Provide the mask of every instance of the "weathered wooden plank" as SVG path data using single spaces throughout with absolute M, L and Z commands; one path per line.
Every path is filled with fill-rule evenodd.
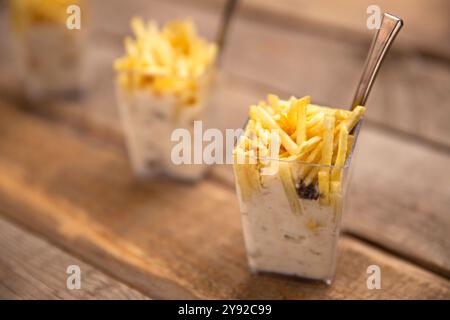
M 0 217 L 0 299 L 147 299 L 142 294 L 105 274 L 97 269 L 52 245 L 47 242 L 7 221 Z M 68 275 L 66 271 L 69 265 L 79 266 L 81 271 L 81 289 L 68 290 L 66 283 Z
M 196 185 L 186 185 L 163 181 L 139 184 L 132 178 L 124 153 L 100 142 L 82 138 L 77 134 L 57 124 L 3 106 L 0 110 L 0 206 L 2 213 L 51 239 L 94 265 L 107 271 L 153 297 L 167 298 L 186 297 L 217 298 L 448 298 L 450 294 L 450 283 L 446 280 L 371 247 L 346 237 L 341 238 L 337 280 L 331 288 L 272 276 L 253 276 L 247 270 L 238 206 L 233 190 L 209 180 Z M 366 268 L 373 264 L 380 265 L 382 272 L 382 290 L 368 290 L 366 286 Z

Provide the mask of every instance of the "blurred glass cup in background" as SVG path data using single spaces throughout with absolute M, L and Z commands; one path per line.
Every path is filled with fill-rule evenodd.
M 10 0 L 10 7 L 14 44 L 19 70 L 23 82 L 26 98 L 32 103 L 44 101 L 55 97 L 72 98 L 80 95 L 84 87 L 85 77 L 83 65 L 84 61 L 85 43 L 84 21 L 75 21 L 84 17 L 84 0 Z M 73 23 L 81 25 L 79 29 L 69 27 Z M 69 9 L 74 7 L 76 12 Z
M 147 178 L 163 175 L 183 181 L 193 182 L 202 178 L 209 167 L 203 163 L 175 163 L 172 158 L 173 147 L 181 142 L 177 140 L 172 141 L 172 134 L 178 129 L 188 130 L 190 137 L 190 150 L 183 150 L 192 156 L 194 149 L 203 146 L 195 146 L 194 135 L 194 121 L 201 121 L 207 128 L 211 114 L 208 110 L 215 91 L 216 72 L 215 61 L 217 53 L 216 45 L 208 42 L 197 35 L 194 24 L 190 21 L 175 20 L 168 23 L 160 30 L 155 22 L 151 21 L 145 23 L 139 18 L 131 20 L 135 38 L 125 38 L 126 55 L 114 63 L 117 74 L 116 88 L 119 110 L 125 132 L 128 151 L 133 170 L 138 177 Z
M 123 123 L 130 160 L 133 170 L 138 177 L 145 178 L 150 178 L 161 175 L 165 175 L 183 181 L 193 182 L 202 178 L 209 167 L 205 164 L 175 164 L 171 158 L 173 148 L 180 141 L 172 141 L 171 136 L 176 129 L 186 129 L 190 134 L 192 148 L 183 152 L 193 152 L 195 147 L 194 136 L 194 121 L 201 121 L 205 124 L 209 123 L 209 114 L 206 109 L 214 92 L 214 86 L 215 70 L 208 70 L 205 74 L 196 79 L 190 79 L 196 88 L 196 95 L 189 101 L 182 102 L 169 95 L 159 95 L 147 89 L 141 89 L 134 91 L 127 90 L 117 81 L 117 96 L 120 115 Z

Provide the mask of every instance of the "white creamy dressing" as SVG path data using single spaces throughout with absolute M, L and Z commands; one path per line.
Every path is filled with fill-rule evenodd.
M 263 184 L 261 192 L 255 192 L 250 201 L 244 204 L 239 196 L 244 234 L 250 268 L 254 271 L 272 272 L 318 280 L 323 280 L 330 284 L 334 276 L 337 237 L 339 233 L 340 215 L 334 212 L 334 206 L 321 206 L 317 200 L 300 199 L 304 210 L 302 215 L 295 215 L 291 210 L 282 184 L 278 175 L 263 176 Z M 237 183 L 238 195 L 241 194 Z
M 125 130 L 130 158 L 135 173 L 139 176 L 148 178 L 161 174 L 165 174 L 181 180 L 194 181 L 199 179 L 205 174 L 206 166 L 202 164 L 174 164 L 171 159 L 172 147 L 180 142 L 171 142 L 172 132 L 178 128 L 188 129 L 193 139 L 193 120 L 202 120 L 202 114 L 204 102 L 200 100 L 196 105 L 182 107 L 177 109 L 175 98 L 171 96 L 154 96 L 150 90 L 142 90 L 131 93 L 124 92 L 119 86 L 119 107 Z

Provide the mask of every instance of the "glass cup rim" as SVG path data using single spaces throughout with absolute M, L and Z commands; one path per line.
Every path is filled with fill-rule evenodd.
M 359 136 L 360 130 L 363 123 L 364 118 L 361 118 L 353 130 L 352 130 L 355 138 L 352 147 L 348 156 L 343 166 L 329 165 L 320 164 L 314 163 L 309 163 L 304 161 L 298 160 L 292 160 L 276 158 L 264 157 L 266 158 L 258 157 L 253 157 L 251 158 L 257 160 L 270 161 L 274 161 L 286 163 L 293 163 L 298 164 L 303 166 L 314 167 L 334 169 L 348 169 L 350 166 L 351 160 L 353 157 Z M 250 119 L 247 118 L 243 127 L 245 133 L 245 128 L 247 124 Z M 235 143 L 235 147 L 240 138 L 244 133 L 236 139 Z

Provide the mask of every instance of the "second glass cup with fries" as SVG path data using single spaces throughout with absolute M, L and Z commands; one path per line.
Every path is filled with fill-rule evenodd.
M 236 186 L 241 210 L 243 227 L 249 265 L 252 271 L 272 272 L 330 283 L 334 277 L 336 256 L 336 248 L 343 208 L 347 195 L 349 168 L 359 129 L 359 124 L 365 109 L 359 106 L 352 111 L 329 108 L 311 104 L 309 96 L 299 99 L 280 100 L 277 96 L 269 95 L 267 100 L 250 107 L 250 117 L 246 125 L 244 134 L 240 139 L 234 150 L 234 167 Z M 274 142 L 276 136 L 279 143 Z
M 131 23 L 136 39 L 127 38 L 125 42 L 126 56 L 116 61 L 115 68 L 118 73 L 117 82 L 117 92 L 120 113 L 124 126 L 130 158 L 134 172 L 141 177 L 151 177 L 161 174 L 170 176 L 180 180 L 195 181 L 203 177 L 207 167 L 202 164 L 174 164 L 171 158 L 172 150 L 176 143 L 171 140 L 171 134 L 177 129 L 186 129 L 193 135 L 194 120 L 207 121 L 207 112 L 205 112 L 211 93 L 215 76 L 215 63 L 217 48 L 215 44 L 209 43 L 199 37 L 192 22 L 188 21 L 169 21 L 161 30 L 153 20 L 145 24 L 140 18 L 134 18 Z
M 85 46 L 86 38 L 84 12 L 86 5 L 84 0 L 10 0 L 11 20 L 19 72 L 23 78 L 25 94 L 31 102 L 43 101 L 56 97 L 78 97 L 86 86 L 85 61 Z M 79 29 L 69 29 L 68 24 L 68 12 L 70 8 L 75 8 L 81 12 L 83 9 L 83 14 L 79 16 Z

